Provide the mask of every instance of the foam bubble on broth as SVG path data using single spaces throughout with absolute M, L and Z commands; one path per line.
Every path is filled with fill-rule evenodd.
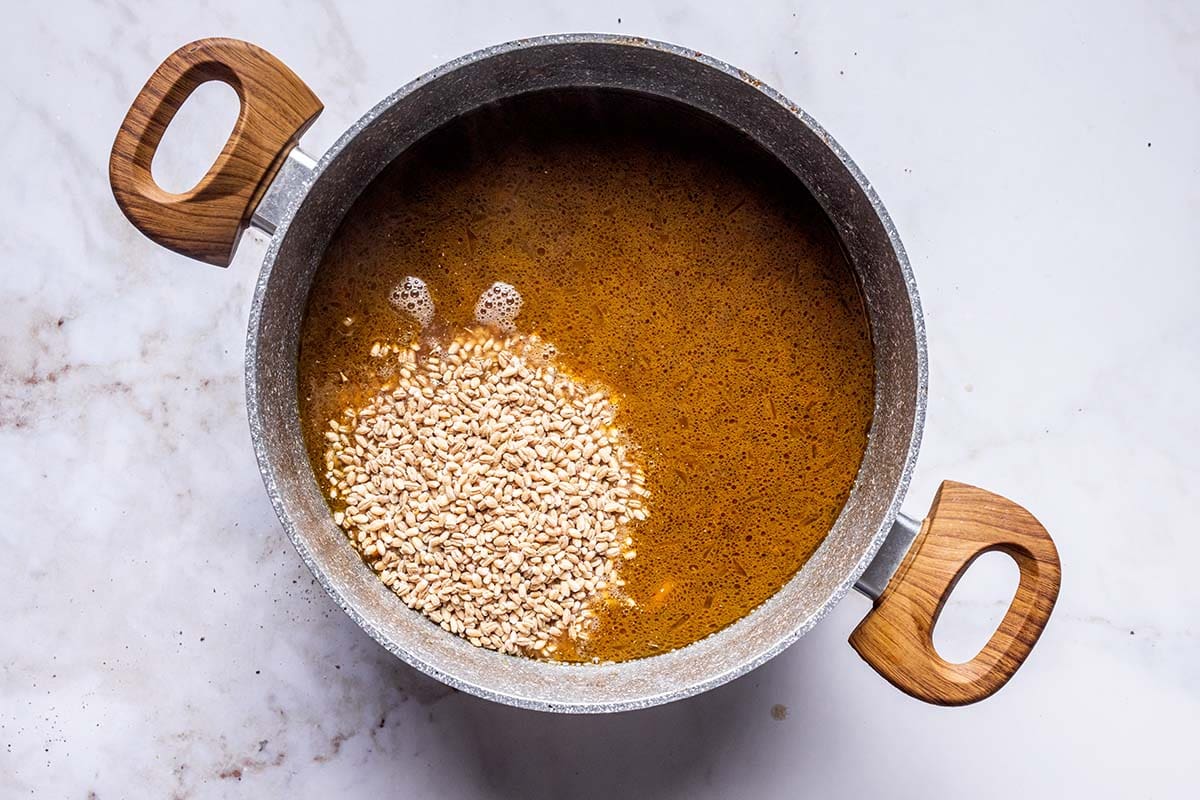
M 425 282 L 419 278 L 412 276 L 406 276 L 390 293 L 389 300 L 396 309 L 413 317 L 422 328 L 429 326 L 433 319 L 435 310 L 431 294 Z
M 513 333 L 516 329 L 515 320 L 522 308 L 523 298 L 515 287 L 507 283 L 496 281 L 478 299 L 474 312 L 476 321 L 482 325 L 493 327 L 501 333 Z

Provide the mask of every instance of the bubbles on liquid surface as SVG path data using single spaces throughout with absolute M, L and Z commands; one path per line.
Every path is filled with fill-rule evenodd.
M 510 333 L 516 331 L 515 320 L 519 314 L 523 303 L 523 298 L 514 286 L 503 282 L 495 282 L 480 296 L 475 307 L 475 319 L 479 324 L 492 326 L 502 333 Z
M 430 291 L 424 281 L 414 276 L 407 276 L 392 291 L 389 297 L 391 303 L 397 310 L 410 315 L 417 320 L 421 327 L 426 327 L 432 322 L 435 310 Z

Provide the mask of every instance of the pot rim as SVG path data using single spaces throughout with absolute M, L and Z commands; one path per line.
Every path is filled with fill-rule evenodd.
M 869 566 L 891 531 L 911 481 L 922 438 L 928 393 L 927 343 L 921 304 L 911 266 L 892 219 L 874 189 L 852 158 L 817 121 L 779 92 L 747 72 L 691 48 L 642 37 L 595 33 L 571 33 L 524 38 L 476 50 L 428 71 L 392 92 L 351 125 L 319 159 L 309 175 L 287 200 L 265 254 L 251 304 L 244 368 L 248 417 L 255 454 L 273 508 L 300 557 L 335 603 L 380 645 L 412 667 L 456 689 L 492 701 L 527 709 L 575 713 L 602 713 L 645 708 L 697 695 L 744 675 L 773 658 L 813 628 L 841 601 Z M 494 691 L 459 678 L 397 646 L 359 613 L 332 581 L 323 564 L 309 550 L 275 484 L 279 481 L 263 433 L 263 412 L 257 383 L 260 325 L 266 291 L 281 245 L 312 186 L 358 135 L 386 111 L 425 84 L 468 65 L 517 50 L 563 44 L 603 44 L 650 49 L 692 60 L 743 82 L 785 110 L 814 132 L 838 159 L 858 185 L 883 226 L 906 286 L 914 328 L 916 379 L 912 430 L 904 463 L 884 517 L 864 553 L 822 605 L 784 637 L 733 668 L 665 692 L 606 703 L 558 703 Z M 569 664 L 565 669 L 588 668 Z M 743 619 L 761 611 L 760 606 Z

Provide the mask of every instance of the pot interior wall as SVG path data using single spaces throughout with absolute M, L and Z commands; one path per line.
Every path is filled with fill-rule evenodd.
M 603 711 L 649 705 L 693 694 L 736 676 L 774 655 L 813 625 L 852 584 L 887 534 L 906 485 L 921 425 L 925 375 L 919 313 L 902 251 L 878 200 L 834 143 L 798 110 L 745 75 L 664 45 L 599 36 L 553 38 L 504 46 L 456 61 L 406 86 L 366 115 L 322 160 L 308 194 L 277 233 L 261 277 L 251 321 L 247 376 L 255 444 L 273 502 L 304 560 L 349 615 L 392 652 L 431 675 L 474 694 L 522 706 L 562 711 Z M 612 665 L 574 667 L 513 658 L 471 646 L 406 608 L 365 566 L 334 525 L 317 487 L 301 440 L 297 404 L 296 365 L 300 324 L 310 284 L 326 245 L 347 210 L 366 185 L 405 148 L 449 120 L 480 105 L 527 92 L 565 87 L 617 88 L 678 101 L 709 114 L 745 132 L 800 178 L 828 213 L 860 278 L 871 324 L 876 358 L 876 409 L 867 451 L 850 499 L 824 544 L 795 578 L 755 612 L 725 630 L 691 646 L 648 659 Z

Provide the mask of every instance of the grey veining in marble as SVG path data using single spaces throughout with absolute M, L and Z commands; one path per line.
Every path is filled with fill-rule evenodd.
M 1200 438 L 1193 403 L 1200 390 L 1200 225 L 1200 13 L 1186 3 L 1064 5 L 1022 2 L 982 10 L 957 3 L 568 3 L 188 4 L 172 8 L 110 1 L 7 8 L 0 99 L 7 145 L 0 163 L 0 299 L 0 797 L 260 797 L 334 794 L 424 797 L 579 797 L 1012 796 L 1177 797 L 1193 790 L 1194 726 L 1200 715 L 1200 588 L 1188 578 L 1200 552 L 1193 516 L 1200 501 Z M 491 43 L 572 29 L 634 33 L 686 44 L 747 69 L 802 105 L 850 152 L 890 208 L 920 282 L 930 344 L 930 403 L 923 448 L 905 511 L 918 516 L 943 477 L 990 487 L 1030 507 L 1054 534 L 1067 570 L 1058 610 L 1029 663 L 996 698 L 968 709 L 933 709 L 900 695 L 860 662 L 844 641 L 868 603 L 849 597 L 804 639 L 766 666 L 712 693 L 654 709 L 607 717 L 550 716 L 510 709 L 453 692 L 407 668 L 371 641 L 316 588 L 275 519 L 254 464 L 244 412 L 241 363 L 249 301 L 266 241 L 248 237 L 228 271 L 187 262 L 150 244 L 128 225 L 112 201 L 105 176 L 108 146 L 131 97 L 165 52 L 203 34 L 249 38 L 279 55 L 313 86 L 328 108 L 304 140 L 318 154 L 379 98 L 437 64 Z M 996 616 L 1013 574 L 991 558 L 970 573 L 938 633 L 938 645 L 966 657 L 979 637 L 970 620 Z

